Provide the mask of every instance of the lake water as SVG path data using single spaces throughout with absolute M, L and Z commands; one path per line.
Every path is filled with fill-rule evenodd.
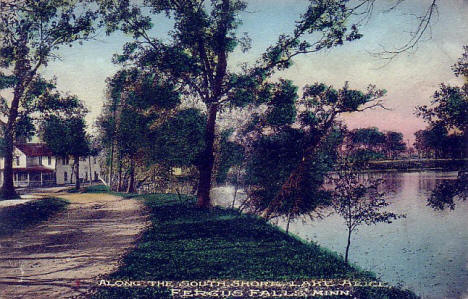
M 423 171 L 419 172 L 396 172 L 375 174 L 385 179 L 385 188 L 389 193 L 387 197 L 391 205 L 387 208 L 393 212 L 406 214 L 406 218 L 396 220 L 390 224 L 379 224 L 359 227 L 357 232 L 353 232 L 349 256 L 350 262 L 363 269 L 372 271 L 381 279 L 393 285 L 410 289 L 423 298 L 437 299 L 444 298 L 468 298 L 468 202 L 458 202 L 454 210 L 435 211 L 426 205 L 427 197 L 439 182 L 456 178 L 457 172 Z M 321 220 L 296 221 L 290 224 L 290 231 L 304 239 L 315 242 L 344 256 L 347 234 L 343 219 L 335 214 Z M 221 187 L 213 190 L 213 198 L 218 204 L 226 205 L 232 201 L 232 187 Z M 284 228 L 286 221 L 281 220 L 276 224 Z

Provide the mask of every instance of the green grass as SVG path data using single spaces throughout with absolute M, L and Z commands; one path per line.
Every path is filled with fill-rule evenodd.
M 0 236 L 5 236 L 13 234 L 26 228 L 47 220 L 52 216 L 64 209 L 68 203 L 66 200 L 55 198 L 45 198 L 43 199 L 30 201 L 24 204 L 1 208 L 0 211 Z
M 145 232 L 135 249 L 125 256 L 119 269 L 106 278 L 110 280 L 168 280 L 172 281 L 189 280 L 227 279 L 242 280 L 290 280 L 324 278 L 375 279 L 371 273 L 361 271 L 345 263 L 341 257 L 314 244 L 308 243 L 285 233 L 256 217 L 241 214 L 235 210 L 214 208 L 209 211 L 198 209 L 192 200 L 179 201 L 175 195 L 144 195 L 145 203 L 151 214 L 152 226 Z M 168 298 L 164 290 L 153 288 L 122 288 L 102 287 L 97 290 L 94 298 Z M 394 288 L 388 289 L 362 288 L 355 295 L 359 298 L 417 298 L 413 293 Z
M 83 192 L 88 193 L 109 193 L 110 191 L 109 187 L 105 186 L 107 185 L 96 185 L 88 186 L 84 188 L 85 191 Z
M 118 196 L 125 198 L 132 198 L 141 196 L 142 195 L 131 193 L 132 194 L 122 192 L 118 192 L 110 191 L 109 187 L 106 186 L 101 184 L 102 185 L 97 185 L 87 186 L 81 189 L 79 192 L 84 193 L 106 193 Z

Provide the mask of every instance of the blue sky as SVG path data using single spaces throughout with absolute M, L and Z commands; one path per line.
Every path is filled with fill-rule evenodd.
M 416 50 L 402 55 L 388 64 L 372 56 L 368 52 L 377 52 L 382 46 L 388 49 L 402 45 L 409 37 L 408 32 L 415 28 L 416 22 L 412 13 L 421 14 L 429 4 L 429 0 L 408 0 L 391 13 L 382 13 L 380 9 L 385 7 L 378 7 L 369 22 L 362 27 L 363 39 L 342 46 L 316 54 L 305 55 L 296 59 L 293 67 L 278 75 L 284 78 L 291 79 L 299 86 L 318 81 L 340 87 L 348 80 L 352 88 L 364 88 L 369 84 L 374 84 L 388 91 L 385 100 L 390 111 L 378 110 L 343 116 L 350 128 L 376 126 L 384 130 L 393 130 L 402 131 L 407 139 L 413 139 L 414 132 L 425 127 L 424 123 L 413 115 L 415 105 L 428 104 L 432 94 L 442 82 L 460 84 L 461 80 L 454 77 L 450 68 L 462 53 L 462 46 L 468 44 L 468 0 L 440 0 L 438 15 L 434 20 L 431 32 L 418 46 Z M 101 32 L 95 40 L 69 48 L 63 48 L 58 52 L 62 59 L 53 62 L 42 72 L 48 77 L 56 76 L 60 90 L 78 95 L 86 104 L 90 111 L 88 121 L 92 123 L 102 107 L 106 79 L 119 68 L 111 63 L 112 54 L 120 52 L 122 45 L 130 38 L 118 32 L 107 36 Z M 290 33 L 294 23 L 306 5 L 307 1 L 301 0 L 251 0 L 247 9 L 243 16 L 243 24 L 240 28 L 239 32 L 247 32 L 252 39 L 252 48 L 247 54 L 237 53 L 231 55 L 230 65 L 235 65 L 243 61 L 253 61 L 264 51 L 266 47 L 275 41 L 280 33 Z M 164 36 L 169 27 L 166 21 L 156 19 L 155 34 Z M 390 3 L 383 0 L 379 3 Z

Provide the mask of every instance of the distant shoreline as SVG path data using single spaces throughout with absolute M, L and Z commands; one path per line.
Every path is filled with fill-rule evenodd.
M 432 170 L 436 170 L 457 171 L 468 168 L 468 159 L 410 159 L 406 160 L 387 160 L 371 161 L 366 165 L 365 170 L 368 171 L 409 171 Z

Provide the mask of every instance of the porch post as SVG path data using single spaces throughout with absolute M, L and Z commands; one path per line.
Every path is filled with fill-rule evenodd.
M 27 172 L 27 182 L 28 188 L 30 185 L 30 174 L 31 173 Z
M 42 172 L 40 172 L 40 183 L 41 181 L 40 185 L 42 188 L 43 184 L 43 179 Z

